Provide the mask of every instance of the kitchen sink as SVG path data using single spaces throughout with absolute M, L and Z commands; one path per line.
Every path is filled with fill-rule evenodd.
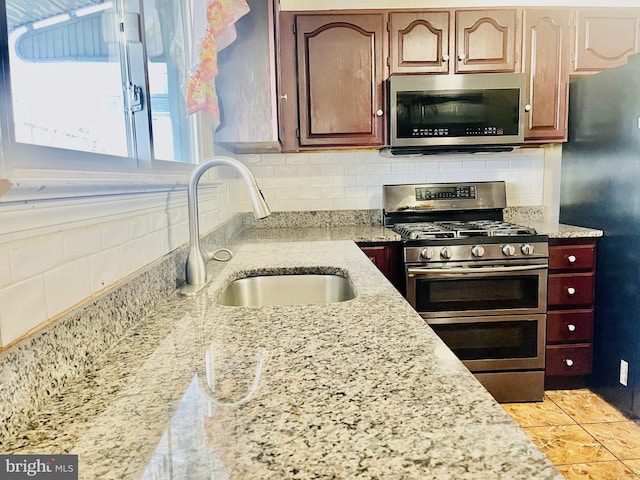
M 273 305 L 322 304 L 327 304 L 341 302 L 355 298 L 356 294 L 352 281 L 347 277 L 335 274 L 284 274 L 252 276 L 237 279 L 231 282 L 218 300 L 219 304 L 229 306 L 240 306 L 257 307 Z

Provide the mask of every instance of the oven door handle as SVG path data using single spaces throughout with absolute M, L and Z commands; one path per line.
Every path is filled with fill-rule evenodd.
M 518 266 L 494 267 L 467 267 L 435 268 L 408 268 L 407 271 L 408 276 L 438 274 L 466 274 L 489 273 L 504 273 L 522 271 L 542 270 L 546 267 L 542 265 L 520 265 Z

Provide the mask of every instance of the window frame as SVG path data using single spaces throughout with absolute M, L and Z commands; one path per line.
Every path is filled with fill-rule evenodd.
M 7 11 L 6 0 L 0 0 L 0 206 L 5 202 L 35 200 L 39 199 L 80 197 L 109 194 L 168 191 L 186 187 L 191 170 L 199 163 L 205 153 L 204 138 L 207 134 L 204 127 L 206 121 L 200 113 L 189 116 L 191 137 L 192 162 L 157 160 L 153 158 L 153 134 L 151 123 L 151 113 L 148 103 L 150 97 L 146 64 L 146 46 L 143 31 L 141 44 L 120 47 L 125 55 L 134 54 L 132 82 L 144 86 L 146 107 L 140 112 L 136 112 L 141 121 L 137 120 L 136 136 L 142 132 L 147 140 L 137 158 L 102 154 L 15 142 L 10 72 Z M 144 11 L 132 12 L 128 9 L 127 13 L 139 13 L 142 26 Z

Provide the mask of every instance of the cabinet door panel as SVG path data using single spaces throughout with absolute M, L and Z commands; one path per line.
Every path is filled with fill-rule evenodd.
M 621 65 L 626 63 L 628 55 L 638 52 L 640 27 L 640 9 L 632 9 L 617 8 L 613 9 L 579 9 L 576 14 L 576 43 L 574 73 L 592 73 Z
M 517 52 L 520 47 L 521 43 L 517 34 L 517 16 L 518 10 L 514 9 L 503 10 L 498 9 L 485 11 L 475 10 L 462 10 L 456 11 L 456 46 L 455 73 L 482 72 L 517 72 L 519 66 Z
M 568 310 L 556 311 L 550 310 L 547 315 L 547 343 L 564 343 L 591 342 L 593 331 L 593 310 L 589 309 L 583 310 Z
M 586 244 L 584 245 L 575 245 L 553 246 L 549 248 L 549 268 L 552 270 L 575 271 L 584 270 L 593 270 L 595 267 L 595 244 Z
M 557 307 L 581 305 L 590 305 L 593 303 L 594 285 L 594 274 L 591 272 L 587 273 L 567 274 L 550 274 L 548 282 L 548 303 L 549 307 Z
M 432 12 L 391 13 L 389 22 L 390 40 L 390 65 L 391 73 L 447 73 L 449 69 L 449 12 L 434 11 Z
M 592 370 L 592 348 L 590 344 L 574 344 L 576 345 L 565 346 L 559 345 L 547 346 L 546 351 L 546 363 L 545 372 L 547 376 L 580 376 L 589 374 Z
M 566 10 L 525 10 L 524 15 L 524 70 L 527 75 L 526 103 L 532 106 L 526 117 L 525 140 L 532 141 L 565 140 L 567 135 L 566 115 L 567 111 L 568 70 L 570 62 L 570 31 L 569 27 L 570 13 Z
M 300 121 L 300 146 L 321 145 L 383 145 L 383 126 L 382 117 L 376 115 L 376 111 L 382 108 L 382 15 L 328 15 L 300 16 L 296 18 L 297 28 Z

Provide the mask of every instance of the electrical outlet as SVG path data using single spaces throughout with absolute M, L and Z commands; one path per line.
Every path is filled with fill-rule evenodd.
M 628 362 L 624 360 L 621 359 L 620 362 L 619 383 L 626 387 L 628 382 Z

